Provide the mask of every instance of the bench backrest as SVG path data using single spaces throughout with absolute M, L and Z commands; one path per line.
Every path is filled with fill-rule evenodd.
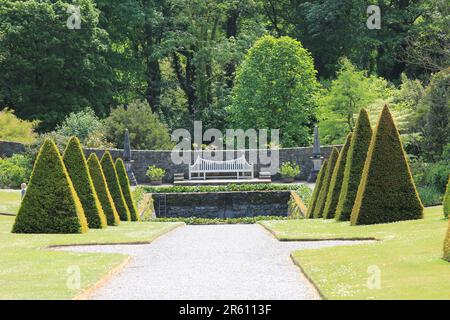
M 194 164 L 190 168 L 191 170 L 200 171 L 209 171 L 213 172 L 218 171 L 232 171 L 249 170 L 253 170 L 253 165 L 248 164 L 244 156 L 240 158 L 226 161 L 219 161 L 209 160 L 198 157 Z

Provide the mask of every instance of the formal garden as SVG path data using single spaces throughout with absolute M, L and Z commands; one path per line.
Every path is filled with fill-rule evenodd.
M 276 299 L 450 299 L 450 50 L 448 5 L 442 0 L 399 2 L 379 1 L 381 26 L 371 26 L 368 7 L 354 1 L 243 1 L 196 1 L 168 0 L 152 2 L 6 0 L 0 4 L 0 299 Z

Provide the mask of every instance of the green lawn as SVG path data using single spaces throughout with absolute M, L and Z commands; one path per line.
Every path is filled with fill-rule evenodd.
M 450 264 L 442 259 L 442 248 L 448 221 L 443 220 L 442 206 L 425 209 L 425 219 L 421 220 L 366 226 L 351 227 L 348 223 L 340 223 L 324 220 L 266 221 L 260 223 L 274 233 L 279 240 L 335 239 L 340 238 L 347 239 L 372 237 L 378 239 L 376 243 L 298 251 L 293 252 L 292 256 L 295 261 L 319 289 L 323 296 L 328 299 L 450 299 Z M 374 274 L 368 271 L 378 269 L 380 273 L 380 287 L 369 289 L 367 285 L 369 277 Z
M 20 190 L 0 190 L 0 213 L 2 213 L 17 214 L 20 204 Z
M 27 235 L 10 233 L 14 217 L 0 216 L 0 299 L 69 299 L 95 284 L 112 269 L 126 260 L 127 256 L 119 254 L 77 253 L 54 251 L 46 249 L 47 246 L 56 245 L 79 244 L 95 244 L 102 243 L 106 244 L 123 243 L 148 242 L 182 224 L 179 223 L 137 222 L 124 222 L 118 227 L 112 227 L 102 230 L 90 230 L 87 234 L 71 235 Z M 67 282 L 72 274 L 70 271 L 79 268 L 81 276 L 80 289 L 68 288 Z

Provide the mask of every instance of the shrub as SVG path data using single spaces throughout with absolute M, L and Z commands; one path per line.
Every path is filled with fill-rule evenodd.
M 161 168 L 159 168 L 153 165 L 148 167 L 146 174 L 152 181 L 159 180 L 163 178 L 165 174 L 165 170 Z
M 36 160 L 27 191 L 23 200 L 15 221 L 12 232 L 17 233 L 82 233 L 87 232 L 88 228 L 87 221 L 80 201 L 73 186 L 62 159 L 54 143 L 50 140 L 46 140 L 41 148 Z
M 3 109 L 5 110 L 0 111 L 0 140 L 3 140 L 29 144 L 35 141 L 36 137 L 34 130 L 38 123 L 37 121 L 30 122 L 28 121 L 22 120 L 15 116 L 14 111 L 7 109 Z
M 316 206 L 318 197 L 323 184 L 325 172 L 327 169 L 328 164 L 328 160 L 324 160 L 324 161 L 320 170 L 317 176 L 315 187 L 309 205 L 308 204 L 307 218 L 313 218 L 313 214 L 315 206 Z
M 400 136 L 390 113 L 389 108 L 385 106 L 382 112 L 373 137 L 371 142 L 354 206 L 351 216 L 351 225 L 361 225 L 392 222 L 404 220 L 419 219 L 423 217 L 423 207 L 415 187 L 403 147 L 400 140 Z
M 331 180 L 331 177 L 336 164 L 337 160 L 339 156 L 339 151 L 335 148 L 333 148 L 328 163 L 327 169 L 324 176 L 324 179 L 321 190 L 320 190 L 316 205 L 313 212 L 314 218 L 319 218 L 323 217 L 323 212 Z
M 28 182 L 31 174 L 32 168 L 32 161 L 31 156 L 23 154 L 16 154 L 11 157 L 4 159 L 0 158 L 0 188 L 19 188 L 20 184 L 24 182 Z
M 288 161 L 289 162 L 284 162 L 280 167 L 279 172 L 282 178 L 294 178 L 298 175 L 299 175 L 301 171 L 300 166 L 299 166 Z
M 443 205 L 444 215 L 447 219 L 448 218 L 450 217 L 450 174 L 449 177 L 446 190 L 446 191 L 443 202 Z
M 104 132 L 104 126 L 100 119 L 96 116 L 94 111 L 90 108 L 87 108 L 81 111 L 70 113 L 65 119 L 61 125 L 56 128 L 56 133 L 60 135 L 68 137 L 77 136 L 80 140 L 83 146 L 89 137 L 97 132 Z
M 339 198 L 345 167 L 348 151 L 351 141 L 351 134 L 349 134 L 337 160 L 333 173 L 331 177 L 329 188 L 323 212 L 323 218 L 334 218 L 337 205 Z
M 107 224 L 110 226 L 116 226 L 120 224 L 120 218 L 117 211 L 107 183 L 99 160 L 95 153 L 92 153 L 89 157 L 87 162 L 92 180 L 94 186 L 99 200 L 107 220 Z
M 122 221 L 130 221 L 131 219 L 130 212 L 127 206 L 126 201 L 122 192 L 117 174 L 111 154 L 107 150 L 101 159 L 101 163 L 104 174 L 112 197 L 119 216 Z
M 120 185 L 127 205 L 130 212 L 131 217 L 131 221 L 138 221 L 139 219 L 138 213 L 136 208 L 130 188 L 130 185 L 125 166 L 122 159 L 121 160 L 120 158 L 116 160 L 115 167 L 119 180 Z
M 102 228 L 106 228 L 107 224 L 106 218 L 100 202 L 98 198 L 88 169 L 87 164 L 80 142 L 77 137 L 72 137 L 69 141 L 68 145 L 63 155 L 63 160 L 74 187 L 80 200 L 84 210 L 84 212 L 88 222 L 89 228 L 93 228 L 97 229 Z
M 442 204 L 443 196 L 443 195 L 436 187 L 432 186 L 417 186 L 417 190 L 422 203 L 425 207 L 434 206 Z
M 365 109 L 361 109 L 357 121 L 352 137 L 350 148 L 348 152 L 344 174 L 343 182 L 336 211 L 335 216 L 338 221 L 349 221 L 358 189 L 368 150 L 372 135 L 372 129 L 370 124 L 369 115 Z
M 444 259 L 450 262 L 450 222 L 449 224 L 446 237 L 444 243 Z

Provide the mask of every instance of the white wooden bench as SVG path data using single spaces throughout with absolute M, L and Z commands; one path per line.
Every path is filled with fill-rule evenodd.
M 254 176 L 254 166 L 246 161 L 245 156 L 239 157 L 241 158 L 225 161 L 217 161 L 209 160 L 198 157 L 193 165 L 189 166 L 189 180 L 193 179 L 192 178 L 193 174 L 197 174 L 200 178 L 202 174 L 204 180 L 206 180 L 207 174 L 220 173 L 236 173 L 237 180 L 242 177 L 246 177 L 244 173 L 250 173 L 253 180 Z

